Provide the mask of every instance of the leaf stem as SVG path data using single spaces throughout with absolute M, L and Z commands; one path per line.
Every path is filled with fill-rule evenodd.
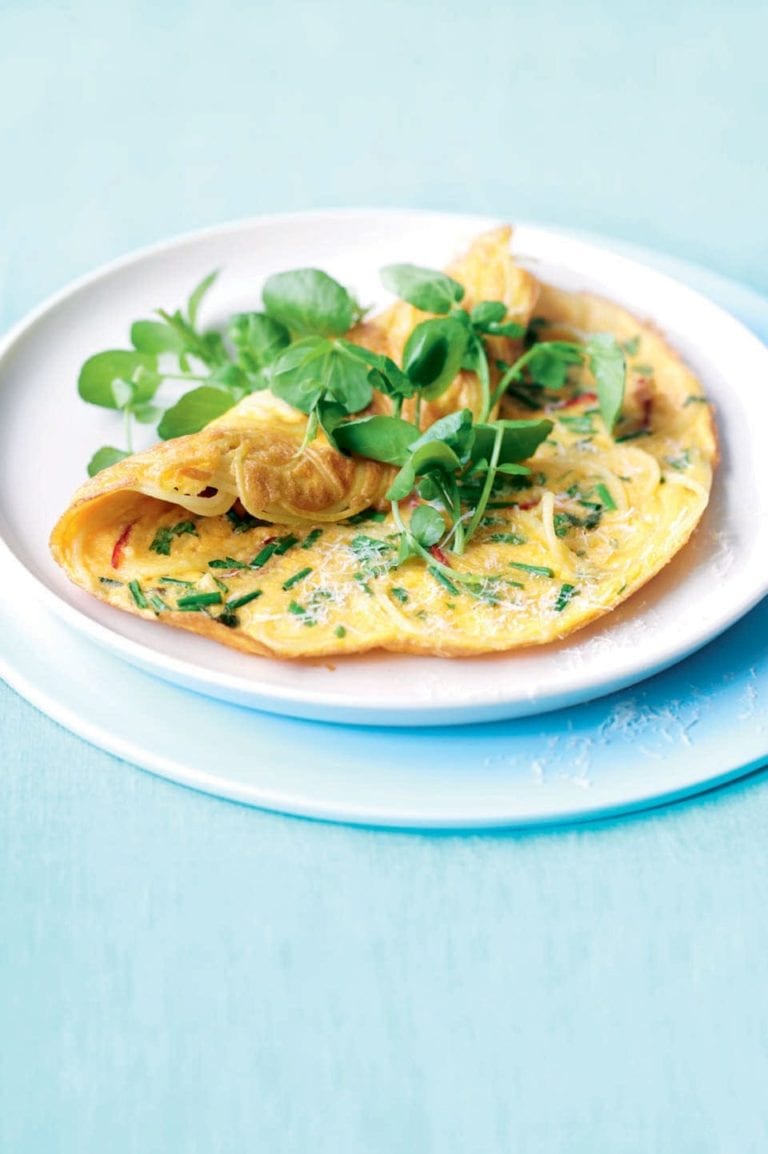
M 391 502 L 391 506 L 393 517 L 398 528 L 406 540 L 410 548 L 420 556 L 427 564 L 431 568 L 436 570 L 445 576 L 451 582 L 466 586 L 466 591 L 475 596 L 481 596 L 474 587 L 482 584 L 485 579 L 481 576 L 456 570 L 442 563 L 424 548 L 409 531 L 403 522 L 397 502 Z
M 489 411 L 498 404 L 510 384 L 515 380 L 519 378 L 523 369 L 532 357 L 532 355 L 538 346 L 534 345 L 523 354 L 508 368 L 499 381 L 490 399 Z
M 478 343 L 479 347 L 477 373 L 481 389 L 481 399 L 480 422 L 487 421 L 492 407 L 496 402 L 494 393 L 494 400 L 490 395 L 490 377 L 487 353 L 482 338 L 478 337 Z
M 497 472 L 497 468 L 503 437 L 503 428 L 500 424 L 496 430 L 491 457 L 484 485 L 477 505 L 466 532 L 466 543 L 470 541 L 479 524 L 488 503 Z

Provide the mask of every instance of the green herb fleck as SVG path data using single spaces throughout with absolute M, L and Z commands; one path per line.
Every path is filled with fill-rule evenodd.
M 548 567 L 532 565 L 520 562 L 509 562 L 510 566 L 523 571 L 536 575 L 551 578 L 555 576 L 554 571 Z
M 346 628 L 342 625 L 338 625 L 335 630 L 335 636 L 340 639 L 343 639 L 346 635 Z
M 208 562 L 208 567 L 216 569 L 245 569 L 249 567 L 243 562 L 228 556 L 220 559 L 215 559 Z
M 222 596 L 220 592 L 210 592 L 206 593 L 197 593 L 184 596 L 177 600 L 177 607 L 181 610 L 198 610 L 206 606 L 220 604 L 222 603 Z
M 433 578 L 447 589 L 454 595 L 459 595 L 460 591 L 456 585 L 439 569 L 433 566 L 428 566 L 428 572 Z
M 300 605 L 295 601 L 295 600 L 291 600 L 288 606 L 288 610 L 292 615 L 302 616 L 306 615 L 306 609 Z
M 242 533 L 256 527 L 261 523 L 259 519 L 246 512 L 241 514 L 234 506 L 227 511 L 226 516 L 235 533 Z
M 291 534 L 290 534 L 276 540 L 274 551 L 276 555 L 282 555 L 284 554 L 298 543 L 298 538 Z
M 497 532 L 490 535 L 490 541 L 514 545 L 522 545 L 528 542 L 526 538 L 514 532 Z
M 262 595 L 262 590 L 258 589 L 252 591 L 237 598 L 231 599 L 225 603 L 225 609 L 230 612 L 243 607 L 258 598 Z
M 370 508 L 348 518 L 347 523 L 351 525 L 356 525 L 361 524 L 367 521 L 382 522 L 386 519 L 386 513 Z
M 323 533 L 323 529 L 319 528 L 315 528 L 309 533 L 302 543 L 302 549 L 308 549 L 313 546 Z
M 151 551 L 166 556 L 170 555 L 173 538 L 186 534 L 198 535 L 195 523 L 189 519 L 172 526 L 162 527 L 158 529 L 149 547 Z
M 130 581 L 128 586 L 134 601 L 137 607 L 144 609 L 148 608 L 148 602 L 142 591 L 140 584 L 137 580 Z
M 305 579 L 312 571 L 312 567 L 304 567 L 282 583 L 283 590 L 287 591 Z
M 558 612 L 562 612 L 570 602 L 578 593 L 575 586 L 565 583 L 560 588 L 554 608 Z
M 617 508 L 616 504 L 607 486 L 603 483 L 600 483 L 595 486 L 595 492 L 598 496 L 603 506 L 606 511 L 612 511 Z
M 391 594 L 396 600 L 402 604 L 408 602 L 409 598 L 408 592 L 404 588 L 395 586 L 391 590 Z

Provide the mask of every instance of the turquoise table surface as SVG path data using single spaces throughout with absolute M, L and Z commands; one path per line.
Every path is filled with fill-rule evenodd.
M 698 799 L 633 818 L 546 833 L 436 836 L 349 829 L 261 813 L 174 787 L 85 745 L 0 685 L 0 1154 L 529 1154 L 761 1154 L 768 1149 L 768 779 L 760 774 Z M 472 211 L 590 230 L 692 259 L 768 292 L 768 73 L 764 61 L 768 13 L 763 3 L 570 3 L 286 2 L 44 3 L 0 2 L 0 271 L 2 328 L 77 274 L 135 247 L 198 226 L 262 212 L 339 205 L 397 205 Z

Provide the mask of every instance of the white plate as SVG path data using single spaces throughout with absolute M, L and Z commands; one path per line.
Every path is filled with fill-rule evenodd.
M 487 219 L 401 212 L 334 212 L 261 219 L 198 233 L 125 259 L 71 286 L 19 325 L 0 348 L 0 537 L 6 579 L 35 590 L 68 623 L 124 659 L 170 681 L 228 701 L 305 718 L 388 725 L 447 724 L 521 716 L 551 710 L 612 692 L 670 665 L 724 630 L 768 592 L 768 456 L 761 447 L 768 351 L 745 327 L 705 298 L 652 269 L 573 237 L 526 225 L 517 230 L 514 249 L 543 277 L 566 288 L 597 291 L 654 320 L 689 361 L 717 406 L 723 458 L 710 508 L 693 541 L 657 579 L 613 614 L 564 643 L 505 657 L 453 661 L 385 655 L 300 664 L 243 656 L 196 637 L 117 612 L 73 588 L 48 557 L 48 532 L 84 474 L 84 465 L 94 448 L 119 437 L 116 415 L 83 405 L 74 388 L 80 364 L 94 351 L 126 345 L 129 323 L 159 305 L 177 306 L 200 277 L 215 267 L 224 270 L 211 298 L 205 320 L 215 324 L 235 310 L 257 306 L 262 280 L 272 271 L 300 265 L 323 266 L 372 304 L 381 299 L 376 270 L 398 259 L 439 266 L 467 245 L 472 236 L 495 223 Z

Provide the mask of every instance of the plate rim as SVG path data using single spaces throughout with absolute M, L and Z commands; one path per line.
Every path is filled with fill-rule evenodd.
M 340 707 L 338 691 L 325 691 L 320 687 L 245 685 L 243 675 L 196 667 L 184 658 L 158 652 L 94 619 L 62 598 L 22 562 L 6 539 L 0 535 L 0 562 L 22 571 L 27 582 L 31 577 L 37 597 L 72 628 L 144 672 L 215 698 L 221 698 L 252 708 L 304 718 L 367 725 L 405 725 L 464 724 L 513 716 L 509 700 L 483 696 L 467 705 L 468 714 L 453 718 L 457 707 L 453 701 L 429 705 L 406 698 L 375 707 L 359 698 Z M 499 219 L 479 214 L 402 208 L 337 208 L 263 214 L 196 229 L 141 247 L 116 258 L 72 280 L 19 319 L 0 340 L 0 361 L 10 352 L 17 341 L 61 304 L 103 279 L 184 245 L 257 228 L 304 222 L 392 217 L 425 218 L 479 228 L 492 227 Z M 752 587 L 715 625 L 683 647 L 670 643 L 656 650 L 650 667 L 647 657 L 625 664 L 620 677 L 602 672 L 589 677 L 581 669 L 555 697 L 541 701 L 526 714 L 544 713 L 615 692 L 668 668 L 710 642 L 745 615 L 768 594 L 768 572 L 761 585 Z M 765 353 L 765 345 L 738 317 L 674 276 L 642 261 L 644 250 L 636 246 L 637 255 L 627 256 L 609 246 L 623 242 L 543 224 L 521 221 L 515 225 L 556 240 L 561 238 L 599 251 L 631 268 L 636 265 L 724 315 Z

